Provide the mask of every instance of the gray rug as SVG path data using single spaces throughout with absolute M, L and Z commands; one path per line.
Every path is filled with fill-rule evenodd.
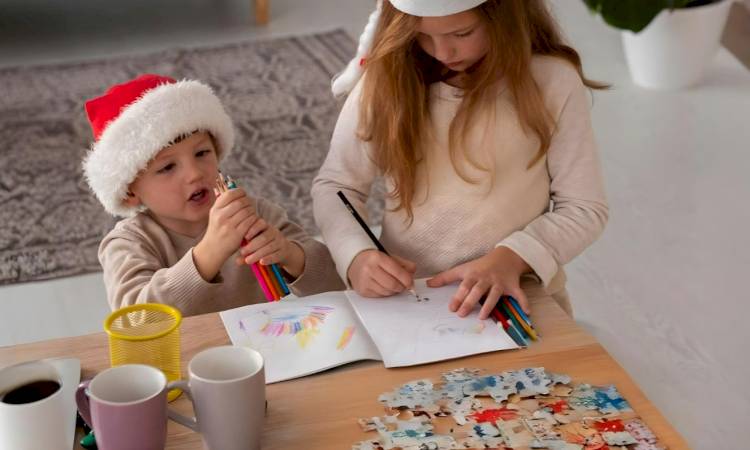
M 225 104 L 237 128 L 237 143 L 233 153 L 221 166 L 253 194 L 263 196 L 285 207 L 291 218 L 316 235 L 309 192 L 311 183 L 327 152 L 330 137 L 340 106 L 330 95 L 330 77 L 342 68 L 354 52 L 354 42 L 343 30 L 326 33 L 265 41 L 246 42 L 212 48 L 178 49 L 148 55 L 59 65 L 0 69 L 0 141 L 4 147 L 0 155 L 0 284 L 48 279 L 101 270 L 96 255 L 98 243 L 116 222 L 101 207 L 82 178 L 80 162 L 92 138 L 83 107 L 85 99 L 98 95 L 109 86 L 147 72 L 169 75 L 178 78 L 197 78 L 211 85 Z

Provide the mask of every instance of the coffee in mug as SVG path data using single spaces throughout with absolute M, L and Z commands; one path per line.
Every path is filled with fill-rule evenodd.
M 46 398 L 58 391 L 60 387 L 60 383 L 55 380 L 36 380 L 14 388 L 4 393 L 0 393 L 0 402 L 4 403 L 17 405 L 35 402 Z
M 70 450 L 73 446 L 76 416 L 74 393 L 80 377 L 80 362 L 73 358 L 53 358 L 26 362 L 0 368 L 0 449 L 27 450 Z

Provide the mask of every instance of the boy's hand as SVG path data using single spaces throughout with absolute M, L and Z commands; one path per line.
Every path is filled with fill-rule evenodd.
M 482 297 L 487 294 L 486 300 L 480 311 L 480 319 L 486 319 L 502 295 L 510 295 L 516 298 L 525 313 L 530 314 L 529 304 L 524 292 L 520 287 L 520 276 L 532 270 L 523 259 L 510 249 L 506 247 L 497 247 L 486 255 L 472 261 L 454 267 L 435 276 L 427 281 L 427 285 L 431 287 L 439 287 L 457 281 L 462 281 L 449 304 L 449 309 L 462 317 L 468 315 L 474 308 Z
M 352 286 L 357 293 L 365 297 L 387 297 L 401 292 L 413 285 L 413 277 L 416 267 L 413 262 L 394 256 L 390 256 L 377 250 L 371 249 L 360 252 L 353 260 L 347 272 L 347 276 Z
M 305 258 L 304 250 L 297 244 L 289 241 L 279 229 L 269 224 L 263 218 L 258 218 L 245 233 L 244 238 L 247 242 L 240 250 L 242 259 L 241 263 L 250 264 L 258 262 L 264 265 L 270 265 L 278 262 L 289 275 L 295 278 L 299 277 L 304 270 Z
M 209 221 L 205 235 L 193 250 L 193 255 L 198 271 L 205 280 L 212 280 L 216 275 L 224 263 L 239 247 L 247 231 L 258 218 L 255 213 L 255 203 L 242 189 L 234 189 L 218 195 L 209 213 Z

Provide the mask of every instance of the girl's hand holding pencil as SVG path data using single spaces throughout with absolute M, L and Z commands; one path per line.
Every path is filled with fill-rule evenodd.
M 354 258 L 347 272 L 347 276 L 352 286 L 357 293 L 365 297 L 387 297 L 404 291 L 412 286 L 414 282 L 413 277 L 416 267 L 414 263 L 394 255 L 389 255 L 377 250 L 372 249 L 363 251 Z
M 486 255 L 469 262 L 456 266 L 439 274 L 427 281 L 427 285 L 431 287 L 440 287 L 457 281 L 461 282 L 449 305 L 449 309 L 463 318 L 472 311 L 483 296 L 487 295 L 480 311 L 480 318 L 485 319 L 491 314 L 501 296 L 512 296 L 517 299 L 522 309 L 526 314 L 530 314 L 529 304 L 524 292 L 520 287 L 520 277 L 531 270 L 527 263 L 508 247 L 497 247 Z

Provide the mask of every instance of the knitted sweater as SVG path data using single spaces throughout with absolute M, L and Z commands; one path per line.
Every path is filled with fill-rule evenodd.
M 430 276 L 484 255 L 497 246 L 506 246 L 523 258 L 533 270 L 537 286 L 558 291 L 564 289 L 562 266 L 580 253 L 600 235 L 609 217 L 598 154 L 590 122 L 590 98 L 577 72 L 570 64 L 556 58 L 536 56 L 531 62 L 532 73 L 555 123 L 551 145 L 544 159 L 527 169 L 538 149 L 538 139 L 522 130 L 508 89 L 502 89 L 497 97 L 495 114 L 479 115 L 469 132 L 466 147 L 460 150 L 494 171 L 494 178 L 464 162 L 465 173 L 480 182 L 467 182 L 458 175 L 451 162 L 448 150 L 448 129 L 461 101 L 462 90 L 441 82 L 429 86 L 430 127 L 425 134 L 424 158 L 417 166 L 415 185 L 414 220 L 409 226 L 404 210 L 392 211 L 396 203 L 387 197 L 380 241 L 389 252 L 417 263 L 417 277 Z M 373 181 L 381 174 L 370 158 L 371 145 L 357 138 L 360 84 L 351 93 L 342 108 L 327 157 L 314 182 L 312 191 L 315 218 L 336 264 L 339 275 L 345 280 L 348 268 L 358 252 L 375 247 L 336 196 L 336 190 L 342 190 L 361 214 Z M 392 180 L 385 179 L 388 190 L 393 187 Z
M 224 310 L 244 305 L 267 301 L 249 266 L 237 266 L 234 261 L 238 252 L 226 261 L 215 279 L 210 282 L 205 281 L 198 272 L 193 259 L 192 250 L 203 236 L 191 237 L 176 233 L 161 226 L 148 212 L 118 222 L 113 230 L 101 242 L 98 255 L 103 269 L 104 281 L 110 306 L 114 309 L 138 303 L 162 303 L 174 306 L 187 316 Z M 327 248 L 307 235 L 298 225 L 289 221 L 284 210 L 274 204 L 262 199 L 257 199 L 257 213 L 270 224 L 276 226 L 291 241 L 300 245 L 305 251 L 305 264 L 303 273 L 288 286 L 297 295 L 301 296 L 345 288 L 339 279 Z

